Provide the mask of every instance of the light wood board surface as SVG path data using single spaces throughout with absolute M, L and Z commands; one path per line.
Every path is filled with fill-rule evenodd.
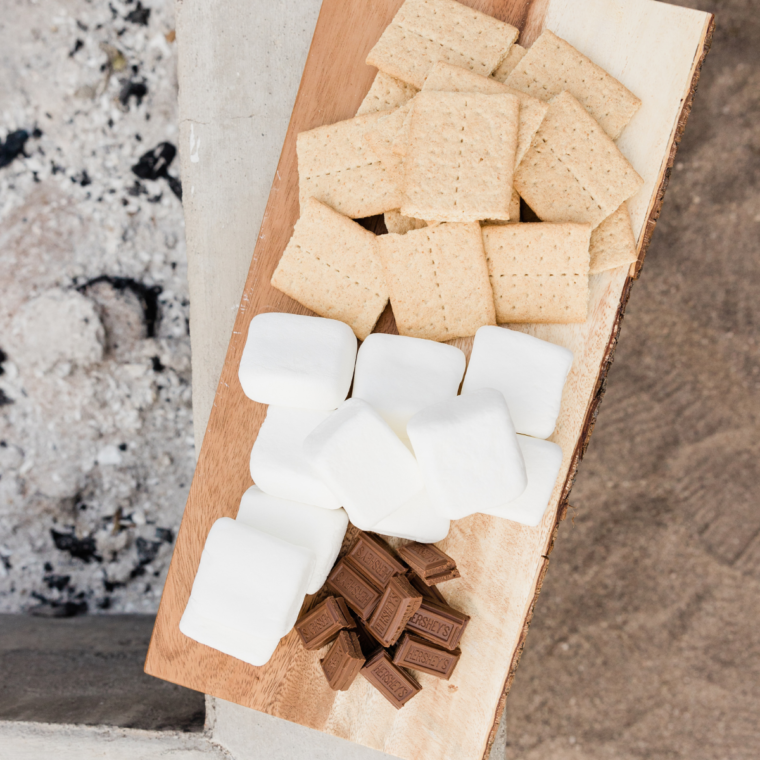
M 361 677 L 348 692 L 334 693 L 328 688 L 318 664 L 320 653 L 304 651 L 293 632 L 285 638 L 268 664 L 257 669 L 185 638 L 178 629 L 208 531 L 216 518 L 236 515 L 240 497 L 249 485 L 248 456 L 267 408 L 245 398 L 236 378 L 249 320 L 264 311 L 308 312 L 268 284 L 299 212 L 295 138 L 298 132 L 353 116 L 376 72 L 362 61 L 399 6 L 402 0 L 324 0 L 250 269 L 187 504 L 146 663 L 147 673 L 411 760 L 484 757 L 492 741 L 543 578 L 559 520 L 563 518 L 575 470 L 590 436 L 632 280 L 627 270 L 612 270 L 592 277 L 589 317 L 583 325 L 536 325 L 517 328 L 572 349 L 575 356 L 553 440 L 562 446 L 565 460 L 548 510 L 541 525 L 534 529 L 480 514 L 456 522 L 441 547 L 458 559 L 462 577 L 441 587 L 450 603 L 473 617 L 462 643 L 463 658 L 449 683 L 420 674 L 423 692 L 398 713 Z M 664 190 L 712 28 L 712 16 L 647 0 L 481 0 L 467 4 L 523 28 L 520 42 L 528 47 L 544 26 L 565 38 L 626 84 L 645 103 L 618 143 L 646 182 L 630 206 L 640 245 L 639 267 L 659 211 Z M 393 320 L 387 313 L 378 329 L 393 330 Z M 469 353 L 471 339 L 456 342 Z

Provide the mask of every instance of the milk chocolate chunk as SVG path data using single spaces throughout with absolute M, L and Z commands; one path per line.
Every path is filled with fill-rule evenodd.
M 371 536 L 361 531 L 346 557 L 347 561 L 359 570 L 379 589 L 384 589 L 394 575 L 405 572 L 407 568 L 398 561 L 390 548 L 381 539 Z
M 449 679 L 461 656 L 461 650 L 447 651 L 415 635 L 405 633 L 400 642 L 393 657 L 394 664 L 420 671 L 445 680 Z
M 406 629 L 450 651 L 455 650 L 469 621 L 470 617 L 446 605 L 439 604 L 424 598 L 420 607 L 407 624 Z
M 295 627 L 306 649 L 311 650 L 319 648 L 336 638 L 340 630 L 356 626 L 344 599 L 330 596 L 318 605 L 303 615 L 297 622 Z
M 412 571 L 409 571 L 408 578 L 412 586 L 426 598 L 438 603 L 445 605 L 447 604 L 447 600 L 445 598 L 436 586 L 428 586 L 417 574 Z
M 392 646 L 400 637 L 405 627 L 422 602 L 422 595 L 414 589 L 405 576 L 398 575 L 391 578 L 369 621 L 369 630 L 384 647 Z
M 431 586 L 437 583 L 460 576 L 454 560 L 439 549 L 434 545 L 415 542 L 404 546 L 398 551 L 401 557 L 420 577 L 426 585 Z
M 380 599 L 381 593 L 352 565 L 346 562 L 345 557 L 337 563 L 326 580 L 326 586 L 330 591 L 343 597 L 350 608 L 356 612 L 362 619 L 367 620 Z
M 334 643 L 324 658 L 320 662 L 323 671 L 331 689 L 344 691 L 348 689 L 365 663 L 365 658 L 362 653 L 357 635 L 352 632 L 343 630 L 338 635 Z
M 379 650 L 366 664 L 361 671 L 362 675 L 398 710 L 402 707 L 422 689 L 419 683 L 411 676 L 393 663 L 388 653 L 384 650 Z

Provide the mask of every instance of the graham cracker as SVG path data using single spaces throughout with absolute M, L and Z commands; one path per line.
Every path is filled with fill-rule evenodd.
M 443 60 L 487 76 L 502 62 L 520 32 L 514 27 L 452 0 L 406 0 L 367 57 L 366 62 L 389 75 L 406 82 L 420 90 L 430 68 L 436 61 Z
M 548 110 L 548 105 L 535 97 L 510 88 L 494 79 L 476 74 L 468 70 L 443 62 L 438 62 L 432 67 L 421 92 L 441 91 L 471 92 L 489 94 L 510 94 L 516 96 L 520 102 L 520 106 L 515 166 L 521 161 Z
M 391 111 L 385 111 L 372 128 L 367 130 L 364 134 L 364 138 L 372 151 L 383 161 L 398 164 L 399 159 L 393 152 L 393 140 L 402 127 L 411 110 L 413 104 L 413 100 Z
M 589 245 L 591 226 L 584 224 L 571 224 L 530 223 L 482 227 L 482 233 L 498 323 L 562 323 L 585 322 L 587 314 L 589 291 Z
M 403 215 L 427 220 L 465 222 L 491 218 L 508 220 L 517 137 L 519 102 L 516 97 L 508 94 L 490 95 L 474 93 L 440 92 L 420 92 L 415 98 L 411 119 L 409 143 L 404 163 L 403 200 L 399 207 Z
M 358 116 L 366 114 L 395 109 L 403 105 L 411 99 L 417 92 L 416 88 L 379 70 L 375 77 L 369 91 L 363 100 L 356 114 Z
M 485 220 L 481 222 L 481 226 L 490 225 L 512 224 L 520 222 L 520 196 L 513 188 L 512 191 L 509 208 L 509 220 Z
M 637 248 L 627 204 L 623 203 L 618 209 L 593 230 L 590 241 L 590 273 L 596 273 L 624 265 L 629 265 L 637 260 Z
M 321 202 L 312 198 L 302 203 L 301 214 L 271 280 L 272 285 L 320 316 L 339 320 L 348 324 L 361 341 L 370 334 L 388 300 L 388 292 L 380 263 L 375 255 L 375 235 Z
M 641 100 L 632 93 L 620 82 L 564 40 L 546 29 L 518 63 L 506 79 L 506 85 L 547 101 L 564 90 L 569 92 L 583 105 L 613 141 L 617 139 L 641 105 Z
M 371 150 L 363 135 L 385 116 L 384 112 L 377 112 L 300 133 L 297 138 L 297 147 L 299 178 L 299 195 L 302 208 L 306 199 L 313 197 L 327 204 L 340 213 L 352 218 L 361 218 L 381 213 L 401 206 L 401 161 L 392 155 L 388 161 L 382 160 Z
M 422 229 L 428 225 L 424 220 L 408 217 L 401 214 L 399 210 L 392 210 L 385 213 L 384 218 L 385 224 L 388 232 L 395 234 L 405 234 L 410 231 L 416 229 Z
M 511 46 L 507 55 L 505 58 L 494 71 L 491 76 L 498 81 L 503 83 L 527 52 L 527 49 L 516 43 Z
M 476 223 L 464 224 L 453 223 L 409 231 L 404 235 L 389 234 L 376 237 L 377 252 L 382 263 L 399 334 L 440 341 L 473 335 L 480 326 L 495 324 L 495 312 L 484 252 L 480 225 Z
M 580 103 L 566 91 L 550 100 L 548 112 L 523 159 L 514 173 L 514 188 L 542 221 L 588 223 L 595 227 L 619 208 L 622 203 L 636 193 L 644 182 L 608 136 Z

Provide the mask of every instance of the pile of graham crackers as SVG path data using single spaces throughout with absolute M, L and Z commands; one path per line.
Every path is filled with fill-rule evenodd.
M 642 103 L 631 91 L 569 44 L 547 29 L 528 50 L 516 43 L 519 29 L 452 0 L 406 0 L 365 60 L 379 71 L 355 118 L 303 132 L 297 140 L 301 216 L 272 278 L 272 285 L 321 316 L 346 321 L 360 340 L 368 337 L 390 299 L 399 335 L 443 341 L 473 335 L 480 326 L 509 323 L 573 323 L 587 320 L 590 275 L 636 261 L 637 250 L 626 202 L 644 183 L 615 143 Z M 354 220 L 384 214 L 388 235 L 375 235 Z M 540 221 L 520 222 L 521 200 Z

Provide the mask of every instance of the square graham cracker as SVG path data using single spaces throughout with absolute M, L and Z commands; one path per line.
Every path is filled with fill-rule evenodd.
M 520 32 L 515 27 L 452 0 L 405 0 L 392 21 L 368 55 L 366 63 L 393 77 L 406 82 L 420 90 L 431 66 L 438 60 L 443 60 L 487 76 L 502 62 Z
M 511 194 L 519 117 L 519 100 L 508 94 L 490 95 L 474 93 L 440 92 L 420 92 L 415 98 L 411 119 L 407 152 L 403 164 L 404 169 L 403 200 L 399 207 L 403 215 L 431 221 L 467 222 L 488 219 L 508 220 Z
M 592 274 L 625 265 L 629 265 L 635 262 L 638 257 L 637 248 L 627 204 L 623 203 L 617 210 L 592 231 L 590 242 L 590 273 Z
M 641 100 L 616 79 L 564 40 L 546 29 L 514 68 L 505 81 L 508 86 L 527 93 L 543 100 L 548 100 L 563 91 L 569 92 L 583 105 L 613 141 L 618 138 L 641 105 Z
M 542 221 L 588 223 L 595 227 L 619 208 L 622 203 L 638 191 L 643 181 L 614 143 L 578 101 L 566 91 L 550 100 L 548 111 L 529 148 L 514 174 L 514 188 Z
M 346 322 L 361 341 L 369 335 L 385 307 L 388 297 L 382 267 L 375 254 L 375 235 L 318 200 L 308 199 L 302 205 L 302 211 L 291 238 L 271 279 L 272 285 L 320 316 Z
M 504 83 L 509 75 L 528 51 L 528 50 L 517 43 L 513 44 L 505 58 L 493 72 L 491 76 L 498 81 Z
M 589 289 L 589 245 L 591 226 L 586 224 L 527 223 L 510 225 L 484 226 L 482 231 L 490 280 L 493 291 L 498 323 L 563 323 L 584 322 L 587 316 Z
M 307 198 L 313 197 L 327 204 L 340 213 L 351 218 L 361 218 L 385 212 L 401 206 L 401 163 L 396 157 L 383 161 L 373 152 L 363 137 L 365 132 L 375 126 L 386 112 L 377 112 L 300 133 L 297 138 L 297 148 L 299 179 L 299 195 L 302 209 Z
M 402 335 L 441 341 L 473 335 L 480 326 L 495 324 L 495 311 L 484 251 L 480 225 L 476 223 L 462 224 L 453 223 L 409 231 L 405 235 L 388 234 L 376 238 L 376 248 L 383 267 L 398 331 Z
M 394 109 L 403 105 L 411 99 L 417 92 L 416 88 L 379 70 L 368 92 L 357 111 L 356 116 Z
M 519 164 L 544 118 L 549 106 L 544 102 L 532 96 L 510 88 L 494 79 L 476 74 L 468 70 L 443 62 L 438 62 L 431 70 L 421 91 L 449 91 L 491 94 L 510 94 L 516 96 L 520 102 L 520 106 L 515 165 Z

